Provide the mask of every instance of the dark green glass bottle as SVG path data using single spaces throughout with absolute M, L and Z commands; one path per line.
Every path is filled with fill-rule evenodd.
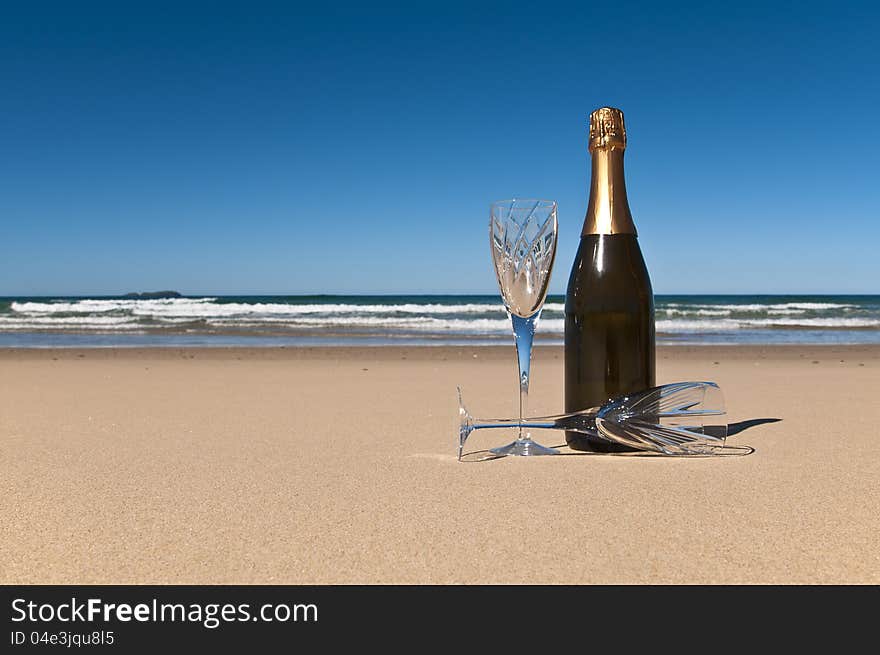
M 590 148 L 592 163 L 590 197 L 580 243 L 568 284 L 565 307 L 565 411 L 570 412 L 599 406 L 611 397 L 655 386 L 655 332 L 653 295 L 649 276 L 638 244 L 637 235 L 627 201 L 623 165 L 626 136 L 622 111 L 606 107 L 592 113 L 590 119 Z M 570 448 L 603 452 L 631 450 L 581 433 L 566 432 L 566 440 Z

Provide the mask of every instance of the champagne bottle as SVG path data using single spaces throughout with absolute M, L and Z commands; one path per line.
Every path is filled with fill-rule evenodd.
M 655 332 L 653 294 L 649 276 L 637 240 L 637 234 L 627 200 L 623 165 L 626 136 L 623 114 L 619 109 L 604 107 L 592 112 L 590 119 L 589 148 L 592 160 L 590 196 L 579 247 L 570 276 L 565 303 L 565 411 L 569 412 L 599 406 L 611 397 L 655 386 Z M 581 433 L 566 432 L 566 440 L 570 448 L 603 452 L 631 450 L 626 447 L 608 443 Z

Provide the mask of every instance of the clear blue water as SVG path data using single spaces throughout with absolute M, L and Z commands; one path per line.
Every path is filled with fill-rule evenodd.
M 448 295 L 418 296 L 246 296 L 190 297 L 150 300 L 104 297 L 0 298 L 0 347 L 220 346 L 242 345 L 263 346 L 350 345 L 478 345 L 511 343 L 510 323 L 498 296 Z M 880 296 L 845 296 L 717 295 L 683 296 L 661 295 L 656 297 L 656 328 L 660 344 L 880 344 Z M 564 297 L 550 296 L 547 301 L 538 329 L 538 339 L 544 343 L 562 343 L 564 324 Z

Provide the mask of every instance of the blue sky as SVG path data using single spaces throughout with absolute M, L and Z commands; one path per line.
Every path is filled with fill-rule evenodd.
M 495 292 L 486 228 L 490 201 L 514 196 L 553 198 L 559 202 L 560 240 L 552 292 L 564 292 L 587 201 L 586 119 L 602 104 L 623 108 L 628 126 L 627 178 L 630 202 L 656 293 L 880 293 L 880 78 L 880 12 L 875 3 L 553 3 L 337 3 L 326 9 L 301 9 L 290 3 L 156 3 L 23 3 L 5 10 L 0 32 L 0 244 L 0 295 L 93 294 L 169 288 L 191 293 L 368 293 Z

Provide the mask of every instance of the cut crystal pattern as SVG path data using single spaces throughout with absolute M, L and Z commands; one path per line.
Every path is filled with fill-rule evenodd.
M 493 258 L 497 278 L 507 309 L 514 315 L 527 318 L 539 311 L 545 299 L 555 257 L 557 216 L 555 203 L 548 201 L 525 201 L 511 200 L 495 204 L 491 217 L 490 230 Z

